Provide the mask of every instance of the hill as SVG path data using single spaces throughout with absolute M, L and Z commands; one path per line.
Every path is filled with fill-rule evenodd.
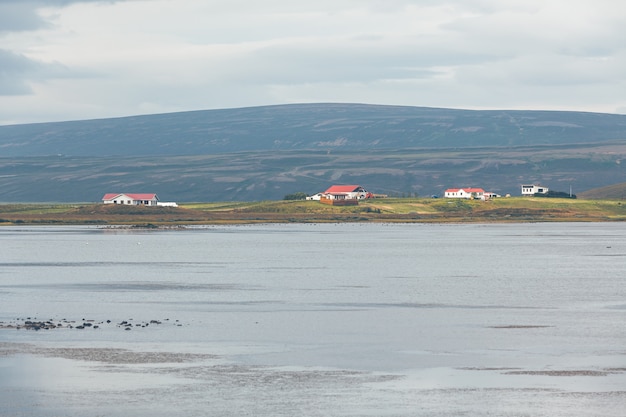
M 614 184 L 607 186 L 589 190 L 583 192 L 579 194 L 578 198 L 593 199 L 626 199 L 626 182 L 624 183 Z
M 0 126 L 0 148 L 4 157 L 57 155 L 76 156 L 163 156 L 220 154 L 246 151 L 325 150 L 365 150 L 419 148 L 449 148 L 554 145 L 578 143 L 596 143 L 623 139 L 626 128 L 626 116 L 594 113 L 541 111 L 479 111 L 415 107 L 350 104 L 301 104 L 232 109 L 197 111 L 94 120 Z
M 621 162 L 626 154 L 626 116 L 594 113 L 531 111 L 484 111 L 350 104 L 302 104 L 236 109 L 211 110 L 96 120 L 0 126 L 0 201 L 10 202 L 55 201 L 98 201 L 105 192 L 156 192 L 162 200 L 191 201 L 245 201 L 277 199 L 294 192 L 314 193 L 325 189 L 332 183 L 358 183 L 374 192 L 398 196 L 440 194 L 447 187 L 479 186 L 494 192 L 517 195 L 521 183 L 539 182 L 555 190 L 568 190 L 571 185 L 576 193 L 626 180 Z

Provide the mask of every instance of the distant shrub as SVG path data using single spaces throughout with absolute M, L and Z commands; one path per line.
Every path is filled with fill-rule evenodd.
M 359 212 L 370 213 L 375 213 L 380 214 L 381 212 L 380 208 L 374 208 L 367 206 L 359 209 Z
M 283 200 L 305 200 L 307 196 L 307 194 L 303 192 L 295 192 L 297 193 L 288 194 L 284 196 Z
M 554 198 L 570 198 L 575 199 L 577 198 L 575 194 L 570 194 L 566 192 L 555 191 L 549 190 L 546 194 L 540 193 L 535 193 L 534 195 L 535 197 Z

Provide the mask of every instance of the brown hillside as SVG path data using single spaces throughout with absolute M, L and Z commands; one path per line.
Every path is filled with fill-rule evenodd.
M 591 199 L 626 199 L 626 182 L 598 188 L 592 189 L 584 192 L 578 193 L 578 198 Z

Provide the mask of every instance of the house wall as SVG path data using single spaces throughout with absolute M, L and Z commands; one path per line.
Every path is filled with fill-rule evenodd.
M 459 190 L 455 192 L 445 192 L 445 195 L 443 195 L 447 198 L 462 198 L 467 199 L 471 198 L 471 194 L 469 193 L 467 193 L 463 190 Z
M 445 192 L 444 197 L 449 198 L 469 198 L 469 196 L 462 190 L 457 190 L 459 191 L 451 192 Z
M 456 191 L 445 191 L 444 193 L 444 197 L 447 198 L 452 198 L 471 199 L 473 198 L 482 200 L 486 199 L 483 192 L 478 192 L 474 193 L 468 192 L 462 189 L 460 189 Z
M 522 185 L 521 187 L 521 191 L 522 195 L 533 195 L 537 193 L 544 194 L 545 194 L 550 190 L 548 189 L 550 188 L 539 185 Z
M 111 200 L 104 200 L 104 204 L 111 204 L 128 205 L 133 204 L 133 200 L 126 197 L 122 197 Z
M 142 204 L 150 206 L 157 206 L 158 204 L 156 200 L 141 200 L 139 201 L 133 200 L 133 203 L 137 205 L 141 205 Z
M 356 199 L 336 199 L 326 198 L 322 197 L 319 201 L 320 201 L 320 203 L 337 206 L 345 206 L 358 205 L 358 200 Z

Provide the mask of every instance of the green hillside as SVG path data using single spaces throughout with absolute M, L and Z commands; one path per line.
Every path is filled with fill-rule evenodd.
M 513 198 L 499 198 L 489 201 L 452 199 L 412 198 L 388 198 L 363 200 L 356 206 L 336 207 L 313 201 L 280 201 L 189 203 L 176 208 L 93 204 L 0 204 L 0 225 L 66 224 L 117 225 L 148 227 L 212 224 L 270 223 L 355 222 L 395 222 L 484 223 L 499 222 L 626 221 L 626 204 L 613 200 L 554 199 L 517 197 Z

